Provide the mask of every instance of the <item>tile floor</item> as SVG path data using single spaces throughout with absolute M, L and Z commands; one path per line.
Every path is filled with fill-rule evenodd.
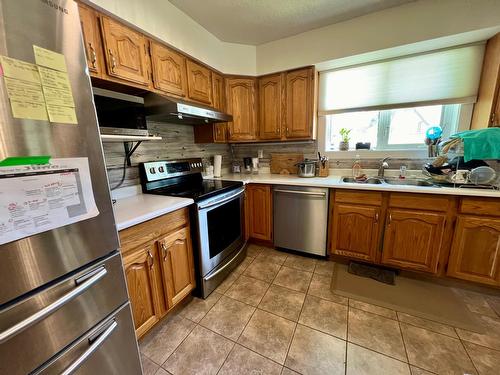
M 333 271 L 333 263 L 297 256 L 250 244 L 247 259 L 205 300 L 195 298 L 172 316 L 168 317 L 143 338 L 139 344 L 145 375 L 192 374 L 305 374 L 392 375 L 461 374 L 500 375 L 500 297 L 487 296 L 473 292 L 461 292 L 468 307 L 488 328 L 484 335 L 467 331 L 334 294 L 329 288 Z

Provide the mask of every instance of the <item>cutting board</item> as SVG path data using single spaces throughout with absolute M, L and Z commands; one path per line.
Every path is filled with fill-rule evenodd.
M 293 175 L 297 174 L 297 167 L 294 165 L 304 160 L 304 155 L 299 153 L 287 153 L 285 154 L 271 153 L 270 172 L 273 174 L 283 174 L 287 175 L 291 174 Z

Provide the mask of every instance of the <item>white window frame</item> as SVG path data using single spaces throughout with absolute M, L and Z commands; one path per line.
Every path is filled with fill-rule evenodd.
M 427 149 L 424 144 L 422 148 L 408 149 L 373 150 L 360 150 L 338 151 L 333 151 L 325 147 L 331 138 L 329 133 L 330 129 L 326 125 L 327 122 L 325 114 L 318 116 L 318 150 L 323 154 L 327 156 L 331 159 L 339 160 L 340 159 L 354 159 L 358 154 L 361 158 L 368 159 L 376 159 L 388 156 L 394 158 L 428 158 L 428 153 Z M 470 128 L 473 108 L 473 104 L 462 104 L 459 115 L 459 120 L 457 132 L 471 129 Z M 442 103 L 446 105 L 450 103 Z

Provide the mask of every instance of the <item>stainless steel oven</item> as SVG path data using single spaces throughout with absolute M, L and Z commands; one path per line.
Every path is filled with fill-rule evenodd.
M 220 283 L 242 260 L 245 256 L 244 221 L 244 187 L 236 189 L 196 203 L 194 215 L 197 223 L 196 227 L 197 231 L 199 268 L 199 280 L 200 294 L 204 297 L 208 296 Z

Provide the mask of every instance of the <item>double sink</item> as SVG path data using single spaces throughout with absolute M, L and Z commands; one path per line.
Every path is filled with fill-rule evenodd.
M 340 180 L 345 183 L 366 184 L 378 185 L 382 184 L 397 185 L 404 185 L 424 187 L 441 187 L 435 184 L 430 181 L 421 179 L 410 179 L 388 178 L 370 177 L 365 180 L 361 181 L 357 181 L 352 177 L 344 177 Z

